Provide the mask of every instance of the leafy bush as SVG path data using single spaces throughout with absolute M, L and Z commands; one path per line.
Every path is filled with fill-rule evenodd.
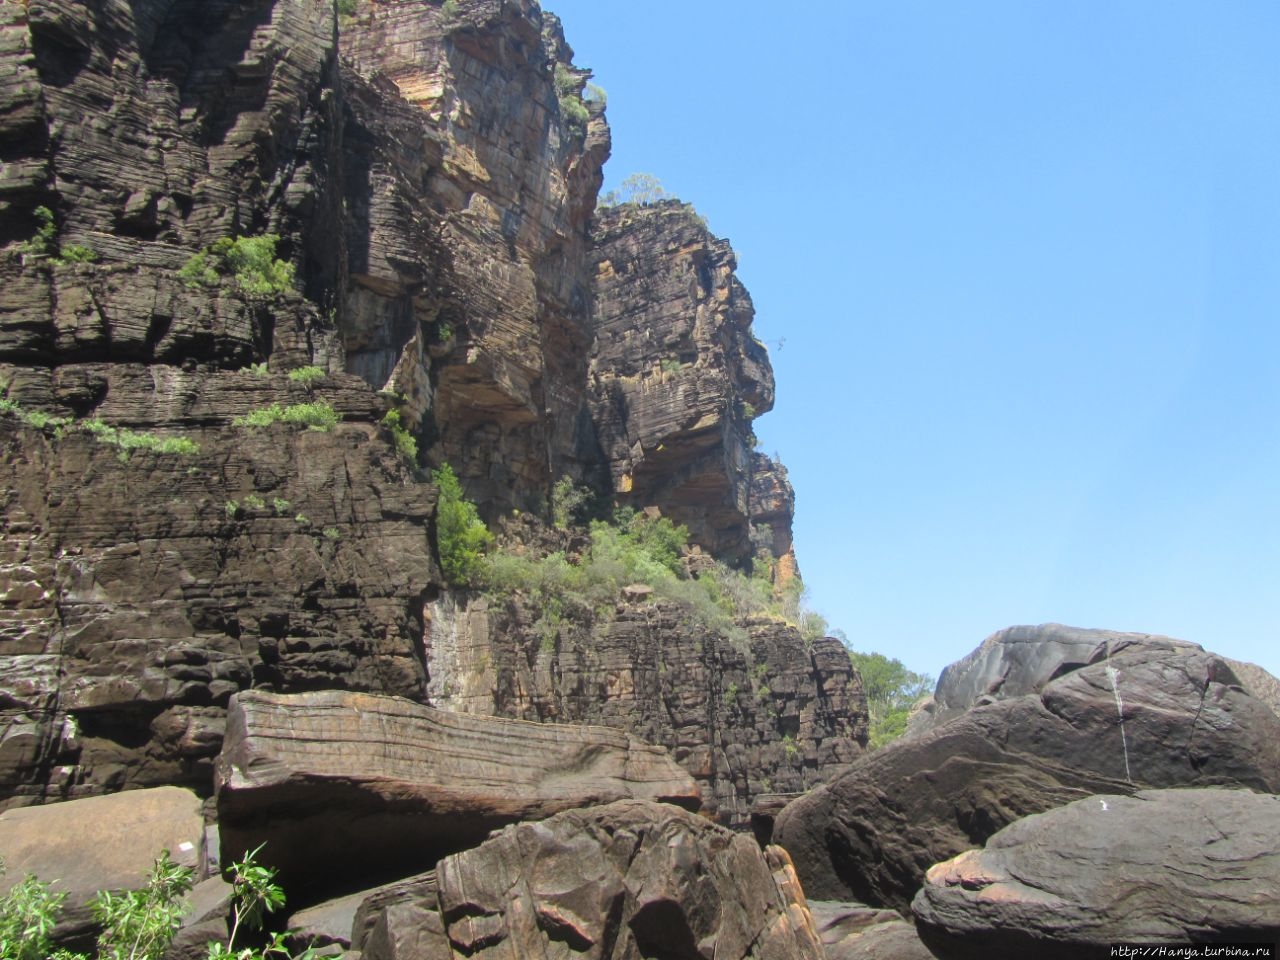
M 584 513 L 592 501 L 592 490 L 575 485 L 571 477 L 565 475 L 553 485 L 551 496 L 551 512 L 553 525 L 559 529 L 567 529 L 570 525 L 582 522 Z
M 115 446 L 126 454 L 135 450 L 146 450 L 162 454 L 183 455 L 193 455 L 199 453 L 200 447 L 196 442 L 184 437 L 159 437 L 153 434 L 133 431 L 127 428 L 110 426 L 99 419 L 94 418 L 83 422 L 82 426 L 100 442 Z
M 179 277 L 189 286 L 217 286 L 228 276 L 240 290 L 251 296 L 264 296 L 291 290 L 294 278 L 294 264 L 276 258 L 276 248 L 280 238 L 274 234 L 264 234 L 254 237 L 221 238 L 205 250 L 194 254 L 179 271 Z
M 669 193 L 655 176 L 645 173 L 634 173 L 625 178 L 617 189 L 609 191 L 600 197 L 600 204 L 605 207 L 625 204 L 634 204 L 645 206 L 671 199 L 675 199 L 673 194 Z
M 89 905 L 102 927 L 96 946 L 97 960 L 158 960 L 165 955 L 179 927 L 186 907 L 181 898 L 192 888 L 193 871 L 172 862 L 166 849 L 158 858 L 143 889 L 121 893 L 99 892 Z M 261 846 L 231 866 L 232 927 L 227 943 L 209 942 L 207 960 L 312 960 L 315 951 L 309 947 L 293 959 L 284 944 L 287 933 L 274 933 L 264 948 L 235 948 L 242 931 L 262 929 L 264 916 L 285 906 L 285 894 L 275 882 L 276 871 L 254 862 Z M 85 955 L 52 949 L 51 935 L 66 893 L 51 894 L 51 885 L 28 876 L 0 900 L 0 960 L 89 960 Z
M 337 0 L 336 7 L 338 14 L 345 17 L 351 17 L 355 15 L 357 4 L 357 0 Z
M 554 78 L 561 115 L 570 131 L 580 136 L 584 135 L 590 114 L 581 96 L 582 81 L 581 76 L 564 63 L 556 63 L 554 73 Z
M 38 224 L 36 232 L 33 238 L 18 245 L 17 250 L 22 255 L 35 258 L 47 259 L 55 264 L 96 262 L 98 254 L 89 247 L 75 244 L 59 245 L 57 238 L 58 231 L 54 214 L 47 206 L 39 206 L 32 212 Z
M 326 371 L 317 366 L 305 366 L 288 371 L 289 380 L 302 385 L 309 389 L 326 376 Z
M 904 733 L 912 705 L 932 690 L 934 681 L 930 676 L 916 673 L 908 669 L 898 659 L 891 659 L 879 653 L 866 653 L 849 650 L 850 660 L 861 676 L 868 704 L 869 720 L 869 744 L 874 750 Z
M 583 100 L 589 103 L 593 102 L 601 104 L 603 106 L 607 106 L 607 93 L 603 88 L 596 84 L 588 82 L 585 87 L 582 96 Z
M 402 456 L 413 464 L 417 464 L 418 448 L 417 441 L 409 431 L 404 427 L 400 411 L 392 409 L 388 411 L 381 420 L 382 425 L 386 427 L 391 433 L 396 449 Z
M 282 422 L 302 426 L 321 432 L 327 432 L 339 422 L 339 417 L 335 409 L 328 403 L 320 401 L 292 405 L 285 407 L 277 403 L 251 411 L 247 414 L 233 418 L 232 425 L 238 427 L 265 427 L 277 422 Z
M 480 582 L 485 572 L 484 555 L 493 542 L 493 537 L 479 516 L 476 506 L 465 498 L 458 478 L 447 462 L 431 474 L 439 492 L 437 511 L 437 540 L 443 574 L 449 583 L 462 586 Z

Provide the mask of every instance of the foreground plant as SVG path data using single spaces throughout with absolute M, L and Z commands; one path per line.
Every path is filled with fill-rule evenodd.
M 193 870 L 174 863 L 165 849 L 157 859 L 143 889 L 121 893 L 99 892 L 89 904 L 102 927 L 95 954 L 98 960 L 160 960 L 169 948 L 187 910 L 183 897 L 192 888 Z M 285 946 L 286 933 L 272 934 L 265 946 L 236 948 L 237 939 L 248 931 L 261 931 L 266 917 L 285 904 L 284 892 L 275 881 L 276 871 L 255 862 L 261 846 L 231 866 L 232 902 L 232 928 L 227 944 L 211 941 L 208 945 L 208 960 L 312 960 L 315 951 L 309 947 L 294 957 Z M 67 894 L 52 891 L 53 884 L 29 875 L 0 899 L 0 960 L 90 960 L 86 955 L 53 948 L 52 934 Z M 0 876 L 5 867 L 0 860 Z

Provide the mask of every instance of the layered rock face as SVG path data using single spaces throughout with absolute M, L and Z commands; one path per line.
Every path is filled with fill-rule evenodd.
M 796 629 L 768 619 L 747 623 L 748 643 L 739 646 L 690 620 L 686 609 L 666 601 L 622 601 L 605 617 L 584 622 L 568 619 L 548 638 L 534 626 L 535 613 L 516 603 L 496 608 L 482 601 L 461 606 L 447 598 L 431 606 L 427 651 L 433 701 L 443 707 L 469 713 L 565 723 L 597 723 L 629 731 L 667 748 L 701 785 L 706 813 L 738 828 L 748 824 L 753 800 L 763 793 L 802 793 L 861 755 L 866 738 L 866 710 L 860 682 L 841 643 L 833 639 L 820 640 L 807 649 Z
M 1014 820 L 1096 793 L 1129 793 L 1148 787 L 1237 786 L 1272 793 L 1280 791 L 1280 718 L 1263 702 L 1246 692 L 1227 662 L 1190 644 L 1158 640 L 1128 643 L 1101 662 L 1068 670 L 1030 694 L 978 705 L 929 733 L 894 743 L 858 762 L 849 772 L 788 806 L 778 819 L 774 838 L 791 852 L 808 894 L 831 899 L 849 898 L 905 910 L 929 867 L 983 841 Z
M 665 514 L 689 527 L 692 539 L 723 558 L 744 559 L 750 556 L 749 526 L 752 486 L 751 419 L 773 407 L 774 383 L 765 348 L 749 331 L 755 308 L 734 272 L 737 263 L 729 244 L 712 236 L 691 208 L 675 200 L 644 207 L 629 205 L 600 210 L 594 231 L 595 281 L 594 342 L 590 367 L 591 406 L 617 499 L 641 507 L 659 504 Z
M 344 882 L 401 876 L 452 852 L 480 843 L 491 830 L 511 822 L 542 819 L 564 809 L 639 797 L 699 807 L 695 782 L 661 750 L 621 732 L 588 726 L 560 726 L 450 714 L 396 698 L 328 691 L 290 696 L 245 692 L 232 699 L 224 748 L 218 762 L 218 808 L 224 863 L 240 859 L 244 853 L 269 842 L 272 862 L 291 889 L 309 890 L 332 863 L 342 863 Z
M 580 92 L 590 73 L 569 68 L 572 54 L 554 17 L 542 13 L 536 3 L 463 0 L 446 8 L 413 0 L 358 5 L 356 20 L 343 28 L 348 87 L 346 190 L 355 215 L 348 244 L 352 283 L 340 318 L 350 368 L 374 386 L 406 394 L 412 421 L 431 444 L 432 459 L 450 461 L 473 497 L 489 512 L 533 505 L 562 474 L 581 479 L 593 471 L 599 458 L 585 402 L 590 286 L 588 225 L 610 143 L 599 103 L 580 104 L 588 118 L 576 124 L 565 115 L 556 83 Z

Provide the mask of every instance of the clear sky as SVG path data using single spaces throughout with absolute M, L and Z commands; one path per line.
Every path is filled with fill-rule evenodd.
M 796 544 L 811 603 L 859 649 L 881 651 L 934 676 L 1000 627 L 1045 622 L 1169 634 L 1280 673 L 1280 55 L 1280 4 L 1273 0 L 1041 2 L 654 0 L 638 5 L 592 0 L 548 0 L 578 57 L 606 90 L 614 143 L 605 189 L 634 172 L 649 172 L 706 216 L 714 232 L 731 240 L 757 308 L 756 334 L 770 346 L 777 382 L 777 409 L 756 422 L 764 450 L 781 454 L 797 492 Z

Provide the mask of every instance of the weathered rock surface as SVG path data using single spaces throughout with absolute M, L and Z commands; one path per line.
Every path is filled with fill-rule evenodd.
M 676 808 L 636 800 L 563 813 L 542 822 L 510 826 L 478 848 L 443 859 L 438 868 L 438 889 L 424 886 L 418 899 L 394 905 L 382 915 L 362 947 L 366 960 L 424 960 L 462 955 L 484 958 L 583 957 L 604 960 L 645 957 L 786 960 L 824 956 L 785 853 L 774 848 L 762 854 L 753 841 Z
M 829 901 L 810 901 L 809 906 L 828 960 L 930 960 L 933 956 L 921 941 L 914 925 L 892 910 L 872 908 L 861 904 Z
M 66 893 L 65 913 L 59 916 L 59 939 L 75 938 L 93 926 L 88 904 L 99 890 L 123 891 L 142 887 L 162 851 L 168 850 L 173 861 L 199 870 L 203 865 L 204 824 L 199 797 L 178 787 L 160 787 L 37 807 L 13 809 L 0 813 L 0 855 L 7 871 L 0 879 L 0 893 L 6 892 L 29 873 L 46 882 L 57 881 L 56 891 Z
M 596 267 L 594 323 L 595 336 L 590 367 L 591 406 L 617 500 L 640 507 L 660 504 L 665 514 L 689 527 L 693 539 L 719 556 L 744 559 L 752 555 L 748 533 L 751 505 L 753 457 L 750 422 L 773 407 L 774 379 L 765 348 L 750 332 L 754 311 L 749 295 L 735 275 L 736 259 L 727 242 L 712 236 L 690 207 L 673 200 L 648 206 L 629 204 L 598 211 L 594 232 Z
M 931 869 L 912 906 L 923 938 L 937 956 L 950 960 L 1035 956 L 1049 958 L 1107 957 L 1110 943 L 1177 944 L 1245 941 L 1275 944 L 1280 933 L 1280 797 L 1241 790 L 1187 789 L 1142 791 L 1130 796 L 1094 796 L 1016 822 L 992 836 L 984 849 L 968 851 Z
M 929 867 L 981 842 L 1014 820 L 1096 793 L 1128 793 L 1148 787 L 1243 786 L 1266 792 L 1280 791 L 1280 722 L 1267 706 L 1243 690 L 1225 661 L 1194 646 L 1159 642 L 1130 644 L 1106 660 L 1065 673 L 1035 693 L 977 706 L 941 727 L 913 739 L 896 742 L 858 762 L 849 772 L 788 806 L 778 818 L 773 839 L 791 852 L 809 895 L 824 898 L 847 898 L 905 910 Z
M 451 462 L 470 493 L 492 515 L 515 506 L 530 508 L 563 473 L 581 479 L 600 459 L 585 401 L 591 277 L 588 228 L 610 143 L 602 104 L 580 102 L 581 88 L 591 73 L 569 67 L 572 57 L 557 20 L 530 1 L 461 0 L 448 9 L 411 0 L 394 2 L 360 5 L 343 41 L 348 83 L 358 94 L 349 99 L 347 181 L 357 220 L 350 245 L 351 279 L 342 322 L 351 366 L 373 385 L 406 393 L 412 422 L 430 422 L 431 455 Z M 576 89 L 565 92 L 587 115 L 581 124 L 571 121 L 557 91 L 557 74 Z
M 280 374 L 187 372 L 177 367 L 103 364 L 14 370 L 9 392 L 26 408 L 73 416 L 79 391 L 92 387 L 101 419 L 145 433 L 193 440 L 201 450 L 190 457 L 139 450 L 126 455 L 81 430 L 37 430 L 0 415 L 0 533 L 0 685 L 6 732 L 0 746 L 0 793 L 21 802 L 172 783 L 209 793 L 229 696 L 253 685 L 277 689 L 352 688 L 423 698 L 426 680 L 421 644 L 423 605 L 438 579 L 427 528 L 434 509 L 432 488 L 410 482 L 405 466 L 373 424 L 379 406 L 357 378 L 333 374 L 309 392 Z M 350 420 L 325 433 L 282 424 L 260 429 L 231 427 L 229 420 L 256 408 L 324 399 Z
M 698 807 L 697 785 L 661 750 L 619 731 L 589 726 L 562 726 L 446 713 L 401 699 L 331 691 L 293 695 L 241 692 L 231 702 L 223 751 L 218 760 L 218 810 L 225 863 L 266 842 L 263 859 L 280 869 L 285 887 L 312 890 L 323 882 L 353 885 L 364 877 L 391 877 L 478 842 L 492 829 L 520 820 L 541 819 L 565 809 L 638 796 Z M 325 866 L 343 863 L 340 879 Z
M 567 613 L 549 644 L 535 625 L 536 613 L 516 603 L 497 609 L 480 600 L 463 607 L 444 597 L 431 606 L 426 650 L 433 704 L 467 713 L 563 723 L 592 723 L 627 730 L 649 742 L 666 746 L 702 789 L 706 812 L 724 824 L 746 827 L 756 795 L 778 792 L 800 793 L 824 781 L 861 755 L 866 738 L 866 709 L 860 683 L 840 642 L 826 638 L 806 647 L 797 630 L 771 620 L 746 623 L 748 643 L 738 645 L 690 621 L 685 609 L 668 601 L 620 602 L 604 619 L 587 610 L 580 619 Z

